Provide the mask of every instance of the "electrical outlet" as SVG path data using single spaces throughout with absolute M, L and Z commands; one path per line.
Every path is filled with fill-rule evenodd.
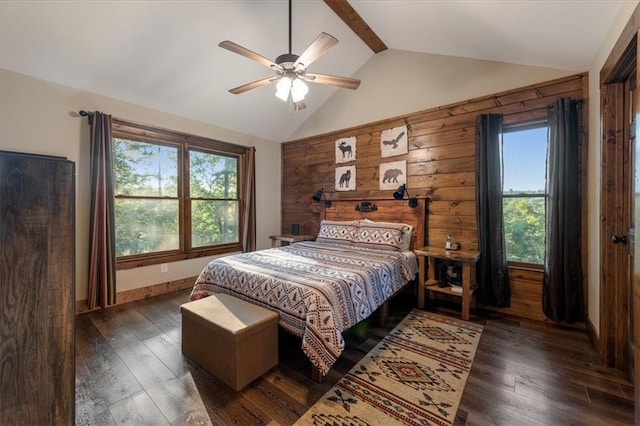
M 168 272 L 168 265 L 167 263 L 163 263 L 160 265 L 160 269 L 161 273 L 165 273 Z

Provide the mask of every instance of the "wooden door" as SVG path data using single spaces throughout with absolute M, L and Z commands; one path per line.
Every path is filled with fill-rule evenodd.
M 632 362 L 633 372 L 633 378 L 635 393 L 635 418 L 636 424 L 640 424 L 640 256 L 634 256 L 632 272 L 633 273 L 632 284 L 630 292 L 630 309 L 632 313 L 630 317 L 630 336 L 633 336 L 630 346 L 630 354 Z M 640 225 L 640 144 L 636 143 L 635 135 L 638 134 L 640 123 L 640 91 L 637 87 L 637 82 L 640 81 L 640 68 L 637 63 L 640 54 L 638 51 L 640 45 L 636 43 L 636 86 L 632 92 L 633 106 L 632 117 L 634 165 L 635 164 L 633 175 L 633 218 L 634 230 L 639 229 Z M 634 233 L 632 248 L 632 254 L 640 243 L 640 237 L 636 231 Z
M 602 134 L 601 249 L 600 312 L 600 347 L 603 361 L 607 365 L 629 373 L 635 385 L 635 423 L 640 424 L 640 355 L 640 257 L 634 254 L 640 240 L 635 230 L 640 223 L 640 148 L 636 142 L 637 127 L 640 123 L 637 117 L 640 112 L 640 95 L 636 85 L 640 78 L 638 39 L 640 35 L 640 5 L 638 5 L 614 46 L 600 73 Z M 629 246 L 621 251 L 621 243 L 612 244 L 610 237 L 626 230 Z
M 601 251 L 602 257 L 600 291 L 600 335 L 602 359 L 605 365 L 623 371 L 629 372 L 629 347 L 630 343 L 628 325 L 630 315 L 628 294 L 630 288 L 631 266 L 630 262 L 633 245 L 629 244 L 630 239 L 629 231 L 632 226 L 631 180 L 633 175 L 631 156 L 631 138 L 629 120 L 631 113 L 630 109 L 629 74 L 623 80 L 605 84 L 602 88 L 603 134 L 601 215 L 602 219 L 601 236 Z

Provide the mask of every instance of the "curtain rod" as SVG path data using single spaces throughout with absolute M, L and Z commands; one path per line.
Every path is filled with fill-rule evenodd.
M 89 118 L 88 119 L 88 124 L 91 125 L 93 124 L 93 120 L 94 112 L 89 112 L 84 110 L 80 110 L 79 113 L 80 116 Z

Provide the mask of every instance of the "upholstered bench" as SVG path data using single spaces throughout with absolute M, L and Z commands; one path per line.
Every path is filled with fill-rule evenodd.
M 213 375 L 237 391 L 241 389 L 274 366 L 278 364 L 278 323 L 279 317 L 277 313 L 226 294 L 217 294 L 204 298 L 181 305 L 182 323 L 182 352 Z

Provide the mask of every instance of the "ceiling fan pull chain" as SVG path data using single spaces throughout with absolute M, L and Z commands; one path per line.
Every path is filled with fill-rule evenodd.
M 289 54 L 292 54 L 292 0 L 289 0 Z

